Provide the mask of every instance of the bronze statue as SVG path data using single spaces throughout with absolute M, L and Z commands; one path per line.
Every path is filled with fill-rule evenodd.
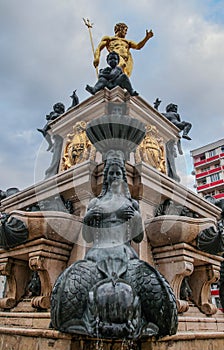
M 158 110 L 158 108 L 160 104 L 160 103 L 163 101 L 159 100 L 159 98 L 156 98 L 156 99 L 153 103 L 155 109 Z
M 203 230 L 198 234 L 197 241 L 197 248 L 203 251 L 214 255 L 224 253 L 224 198 L 218 199 L 210 195 L 206 195 L 205 198 L 207 201 L 215 205 L 221 209 L 222 209 L 222 211 L 219 219 L 216 224 L 216 227 L 212 226 L 207 228 Z
M 96 118 L 88 122 L 86 129 L 87 136 L 96 149 L 102 154 L 102 158 L 105 163 L 102 188 L 100 195 L 90 201 L 83 222 L 82 232 L 84 240 L 91 245 L 83 260 L 76 261 L 59 276 L 52 291 L 51 308 L 51 327 L 64 332 L 83 334 L 93 337 L 108 338 L 136 339 L 142 336 L 162 336 L 175 334 L 177 330 L 177 307 L 174 294 L 168 283 L 158 271 L 146 262 L 140 260 L 136 252 L 131 245 L 132 241 L 139 243 L 143 238 L 143 226 L 138 202 L 130 196 L 125 167 L 125 161 L 141 142 L 145 134 L 145 125 L 138 120 L 122 114 L 123 108 L 119 109 L 115 113 Z
M 28 297 L 40 296 L 41 292 L 41 283 L 40 278 L 37 271 L 33 271 L 31 276 L 31 280 L 29 282 L 27 287 Z
M 10 187 L 12 188 L 8 188 L 6 191 L 0 190 L 0 202 L 3 198 L 4 199 L 19 192 L 20 191 L 19 189 L 15 187 Z
M 76 93 L 77 90 L 74 90 L 71 96 L 70 96 L 72 100 L 72 104 L 71 105 L 67 110 L 69 110 L 79 104 L 79 98 Z
M 94 59 L 93 63 L 95 68 L 97 68 L 99 64 L 100 56 L 101 52 L 105 47 L 110 52 L 114 51 L 119 54 L 120 58 L 119 66 L 123 69 L 124 73 L 130 77 L 133 67 L 133 61 L 132 56 L 130 52 L 130 49 L 140 50 L 153 35 L 152 29 L 151 31 L 146 30 L 146 34 L 143 40 L 138 43 L 127 39 L 125 37 L 127 33 L 128 26 L 124 23 L 117 23 L 114 28 L 115 36 L 104 36 L 101 40 L 94 54 Z
M 84 218 L 83 237 L 88 242 L 93 242 L 97 243 L 97 251 L 100 246 L 104 247 L 108 245 L 112 247 L 129 242 L 133 239 L 135 242 L 139 243 L 143 238 L 143 230 L 141 218 L 137 201 L 131 198 L 126 177 L 126 172 L 123 161 L 117 158 L 107 158 L 106 165 L 104 171 L 104 181 L 101 193 L 98 197 L 90 201 L 87 212 Z M 99 221 L 99 227 L 103 229 L 102 234 L 98 234 L 97 241 L 95 236 L 96 232 L 95 228 L 98 227 L 98 219 Z M 97 260 L 97 253 L 95 258 L 93 258 L 94 252 L 92 248 L 90 257 Z M 135 256 L 131 247 L 130 248 L 130 256 Z M 131 228 L 129 221 L 131 218 Z M 115 153 L 119 155 L 119 151 Z M 90 256 L 90 252 L 87 256 Z
M 52 327 L 64 332 L 85 334 L 90 336 L 106 338 L 127 338 L 135 339 L 141 336 L 163 336 L 169 334 L 175 334 L 177 327 L 177 312 L 174 294 L 165 279 L 149 264 L 139 259 L 137 254 L 131 245 L 131 241 L 138 243 L 143 239 L 143 230 L 141 217 L 137 201 L 131 198 L 127 182 L 126 172 L 122 152 L 110 150 L 106 158 L 102 190 L 100 195 L 90 201 L 84 220 L 83 231 L 83 236 L 86 241 L 93 244 L 82 260 L 76 262 L 64 271 L 57 280 L 52 292 L 51 313 Z
M 188 140 L 191 140 L 190 136 L 188 134 L 192 127 L 192 124 L 188 122 L 184 121 L 181 121 L 181 119 L 179 113 L 177 113 L 178 107 L 176 104 L 170 103 L 170 104 L 166 106 L 166 113 L 162 113 L 165 117 L 181 130 L 183 131 L 182 137 Z
M 24 222 L 14 217 L 7 213 L 0 213 L 0 248 L 8 249 L 16 246 L 27 241 L 28 235 L 29 233 L 27 227 L 24 223 Z
M 117 86 L 121 86 L 120 87 L 125 89 L 129 92 L 131 96 L 136 96 L 139 94 L 134 90 L 133 89 L 131 83 L 127 75 L 123 73 L 122 69 L 118 66 L 119 60 L 119 56 L 115 51 L 111 52 L 107 55 L 107 62 L 109 66 L 99 71 L 99 78 L 97 82 L 94 87 L 87 85 L 85 89 L 93 95 L 97 92 L 107 87 L 108 89 L 112 89 Z
M 46 118 L 47 122 L 43 128 L 43 129 L 38 128 L 37 130 L 42 133 L 42 134 L 48 143 L 48 147 L 47 151 L 49 151 L 52 149 L 53 143 L 50 135 L 48 132 L 48 131 L 50 128 L 49 123 L 54 120 L 58 117 L 65 112 L 65 108 L 64 104 L 63 104 L 59 102 L 59 103 L 54 104 L 53 109 L 53 111 L 48 114 L 50 115 L 46 115 Z

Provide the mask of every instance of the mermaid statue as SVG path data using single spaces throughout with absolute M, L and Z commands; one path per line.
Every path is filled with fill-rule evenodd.
M 88 335 L 92 337 L 136 339 L 143 336 L 153 336 L 160 337 L 175 334 L 177 330 L 177 310 L 175 296 L 167 281 L 154 267 L 140 259 L 132 246 L 132 242 L 139 243 L 143 240 L 143 227 L 138 202 L 131 197 L 128 185 L 123 152 L 118 150 L 110 150 L 105 157 L 102 191 L 98 197 L 91 200 L 83 220 L 83 237 L 85 241 L 93 244 L 82 260 L 76 261 L 59 276 L 53 289 L 51 304 L 51 327 L 64 332 Z

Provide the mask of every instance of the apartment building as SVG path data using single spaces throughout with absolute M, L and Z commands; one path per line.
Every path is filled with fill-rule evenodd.
M 199 195 L 203 197 L 206 195 L 211 195 L 216 198 L 224 198 L 224 139 L 220 140 L 190 151 L 193 158 L 194 171 L 192 172 L 195 177 L 195 186 Z

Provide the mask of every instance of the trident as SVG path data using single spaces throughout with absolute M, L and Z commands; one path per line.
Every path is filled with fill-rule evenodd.
M 92 49 L 93 55 L 94 57 L 94 46 L 93 41 L 92 34 L 91 30 L 93 26 L 93 23 L 90 23 L 89 19 L 84 19 L 83 17 L 83 20 L 86 26 L 88 27 L 90 39 Z M 98 69 L 96 66 L 95 70 L 96 68 L 97 79 L 98 77 Z

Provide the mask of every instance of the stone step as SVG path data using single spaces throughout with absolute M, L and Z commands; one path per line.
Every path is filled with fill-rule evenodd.
M 49 328 L 50 320 L 50 313 L 48 312 L 0 312 L 0 326 L 13 327 L 20 327 L 42 329 L 47 329 Z
M 184 349 L 193 350 L 208 350 L 223 349 L 224 336 L 224 332 L 179 332 L 173 336 L 167 336 L 158 340 L 153 337 L 148 339 L 143 339 L 137 342 L 133 341 L 128 342 L 121 339 L 116 340 L 106 339 L 103 340 L 91 338 L 84 336 L 76 336 L 58 332 L 58 331 L 46 329 L 34 329 L 14 327 L 4 327 L 0 326 L 0 341 L 1 339 L 0 349 L 31 350 L 37 349 L 44 350 L 83 350 L 98 349 L 100 348 L 104 350 L 137 349 L 141 346 L 141 350 L 165 350 L 169 349 L 176 350 Z
M 206 315 L 202 316 L 198 317 L 199 316 L 179 316 L 178 319 L 178 332 L 224 332 L 224 315 L 217 316 L 217 318 L 214 314 L 213 317 L 206 317 Z

